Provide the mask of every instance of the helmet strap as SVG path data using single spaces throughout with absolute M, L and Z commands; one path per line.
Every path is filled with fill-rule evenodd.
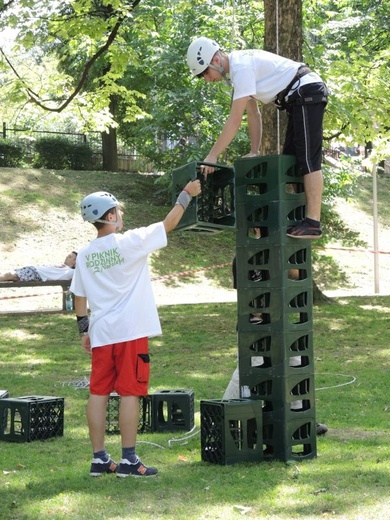
M 217 53 L 220 59 L 221 64 L 220 66 L 216 66 L 212 64 L 209 65 L 209 69 L 210 68 L 217 71 L 221 74 L 222 78 L 229 87 L 232 86 L 231 80 L 227 77 L 227 73 L 224 68 L 223 64 L 223 57 L 222 53 L 218 49 Z
M 101 219 L 97 219 L 93 222 L 97 222 L 110 225 L 115 225 L 116 228 L 119 228 L 119 222 L 118 218 L 117 207 L 115 207 L 116 220 L 114 221 L 110 221 Z

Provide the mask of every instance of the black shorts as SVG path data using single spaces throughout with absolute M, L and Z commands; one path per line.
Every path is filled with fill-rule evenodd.
M 324 83 L 311 83 L 298 88 L 288 99 L 286 106 L 286 110 L 288 117 L 286 136 L 283 150 L 283 154 L 296 156 L 298 165 L 303 175 L 319 170 L 321 170 L 322 156 L 323 128 L 323 118 L 326 105 L 326 101 L 320 100 L 327 97 L 327 90 Z M 313 96 L 315 100 L 319 99 L 318 102 L 301 103 L 300 100 Z

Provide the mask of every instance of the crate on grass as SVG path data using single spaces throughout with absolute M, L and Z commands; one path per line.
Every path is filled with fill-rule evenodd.
M 234 176 L 234 169 L 220 164 L 211 164 L 214 168 L 214 173 L 207 175 L 206 180 L 201 172 L 201 166 L 210 163 L 194 162 L 173 170 L 172 176 L 172 199 L 174 204 L 178 195 L 188 182 L 200 178 L 202 191 L 199 196 L 193 198 L 176 229 L 185 229 L 197 232 L 217 232 L 227 228 L 235 228 Z
M 116 434 L 120 433 L 119 424 L 119 409 L 121 397 L 115 392 L 112 392 L 107 403 L 106 418 L 106 434 Z M 139 398 L 139 416 L 138 433 L 143 433 L 151 430 L 151 400 L 150 396 L 144 396 Z
M 201 456 L 203 461 L 216 464 L 227 465 L 242 462 L 258 462 L 263 460 L 262 413 L 262 402 L 246 399 L 233 399 L 229 400 L 209 400 L 200 402 L 201 424 Z
M 178 390 L 163 390 L 151 394 L 152 404 L 152 431 L 175 431 L 179 430 L 190 431 L 194 426 L 194 392 L 190 390 L 176 389 Z
M 0 399 L 3 399 L 9 397 L 9 394 L 7 390 L 0 389 Z M 3 412 L 3 425 L 4 429 L 6 428 L 7 424 L 7 412 L 5 409 Z
M 24 396 L 16 398 L 10 398 L 0 399 L 0 440 L 15 442 L 28 442 L 36 440 L 42 440 L 63 435 L 64 421 L 64 398 L 45 396 Z

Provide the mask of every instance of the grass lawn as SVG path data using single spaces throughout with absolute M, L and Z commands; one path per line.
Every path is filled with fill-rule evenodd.
M 45 395 L 65 398 L 65 436 L 31 443 L 0 442 L 0 519 L 5 520 L 38 520 L 67 518 L 73 520 L 165 519 L 169 520 L 262 519 L 284 520 L 329 518 L 341 520 L 388 520 L 390 505 L 390 405 L 389 372 L 390 363 L 389 296 L 340 298 L 314 308 L 314 329 L 317 420 L 328 425 L 328 434 L 318 438 L 317 457 L 306 461 L 287 463 L 279 461 L 222 466 L 201 462 L 199 401 L 220 398 L 236 365 L 236 303 L 161 306 L 159 310 L 164 334 L 151 340 L 150 348 L 152 364 L 150 392 L 166 389 L 190 389 L 194 390 L 196 431 L 189 438 L 186 432 L 139 434 L 137 451 L 146 464 L 158 466 L 159 476 L 154 479 L 120 479 L 110 476 L 94 479 L 88 476 L 91 454 L 85 415 L 88 390 L 77 386 L 88 379 L 90 358 L 81 350 L 73 313 L 57 314 L 1 315 L 0 389 L 8 390 L 10 396 Z M 40 265 L 61 261 L 69 250 L 78 249 L 95 235 L 91 226 L 85 225 L 79 214 L 79 200 L 91 191 L 109 190 L 126 203 L 125 227 L 141 226 L 165 218 L 170 202 L 152 176 L 122 173 L 27 170 L 0 168 L 0 204 L 6 217 L 2 229 L 0 249 L 3 269 L 31 264 Z M 235 234 L 228 231 L 212 236 L 182 232 L 171 233 L 168 247 L 151 258 L 152 276 L 159 277 L 231 262 L 235 250 Z M 350 272 L 348 261 L 341 267 L 332 261 L 328 270 L 318 260 L 315 276 L 321 288 L 332 289 L 340 286 L 344 269 Z M 231 288 L 231 270 L 229 264 L 226 268 L 205 270 L 204 277 L 217 287 Z M 389 220 L 388 177 L 379 179 L 380 226 L 386 227 Z M 371 209 L 370 179 L 362 179 L 355 202 L 368 216 Z M 108 451 L 114 459 L 120 458 L 120 437 L 111 434 L 107 440 Z M 167 288 L 179 283 L 192 288 L 197 281 L 187 275 L 167 280 Z M 370 264 L 360 257 L 364 269 L 371 270 Z M 351 217 L 345 204 L 345 221 Z
M 329 433 L 318 439 L 317 458 L 297 463 L 269 462 L 220 466 L 201 462 L 199 424 L 199 400 L 221 398 L 236 363 L 236 305 L 232 303 L 160 307 L 163 335 L 151 341 L 152 376 L 150 390 L 189 388 L 195 392 L 196 430 L 188 440 L 169 442 L 186 436 L 186 432 L 139 434 L 138 452 L 146 463 L 157 466 L 160 473 L 156 479 L 120 479 L 110 476 L 94 479 L 88 476 L 91 453 L 84 410 L 89 391 L 74 386 L 89 376 L 89 358 L 80 347 L 73 314 L 41 314 L 1 317 L 0 387 L 8 390 L 11 396 L 48 395 L 65 398 L 65 429 L 63 437 L 28 443 L 0 442 L 0 479 L 1 519 L 6 520 L 37 520 L 67 517 L 71 520 L 110 519 L 298 519 L 335 518 L 349 520 L 387 520 L 390 503 L 389 369 L 390 363 L 388 315 L 390 307 L 390 297 L 338 299 L 331 303 L 314 308 L 317 419 L 329 426 Z M 106 443 L 114 460 L 120 457 L 119 435 L 110 435 Z

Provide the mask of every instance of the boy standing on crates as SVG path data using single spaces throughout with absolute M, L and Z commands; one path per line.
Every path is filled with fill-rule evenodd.
M 91 222 L 97 230 L 97 237 L 79 251 L 75 273 L 70 289 L 75 294 L 75 310 L 83 349 L 92 356 L 92 366 L 90 380 L 90 394 L 87 406 L 87 417 L 93 456 L 90 472 L 91 477 L 113 472 L 119 477 L 156 476 L 157 468 L 144 466 L 135 451 L 139 417 L 139 397 L 148 395 L 149 369 L 148 338 L 162 334 L 147 263 L 149 254 L 167 245 L 167 234 L 176 227 L 193 197 L 201 192 L 199 179 L 188 183 L 178 197 L 176 204 L 163 221 L 148 226 L 117 233 L 123 228 L 122 211 L 116 198 L 108 192 L 94 192 L 81 201 L 81 211 L 84 221 Z M 106 411 L 109 396 L 114 390 L 120 395 L 119 421 L 122 449 L 122 457 L 119 464 L 112 460 L 105 447 Z M 91 311 L 90 319 L 88 315 L 87 303 Z

